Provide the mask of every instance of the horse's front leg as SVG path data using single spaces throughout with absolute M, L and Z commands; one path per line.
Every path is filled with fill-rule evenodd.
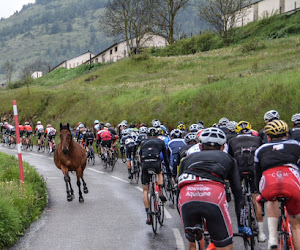
M 83 178 L 82 176 L 81 179 L 83 183 L 83 189 L 84 193 L 88 193 L 88 189 L 86 183 Z
M 81 185 L 80 178 L 81 177 L 77 178 L 77 184 L 79 191 L 79 202 L 82 202 L 80 203 L 84 202 L 84 198 L 83 198 L 81 190 Z
M 70 183 L 70 178 L 68 174 L 69 173 L 65 173 L 64 175 L 64 179 L 66 184 L 67 200 L 70 201 L 74 200 L 73 199 L 72 194 L 74 195 L 74 193 Z M 70 192 L 69 186 L 70 184 L 71 190 Z

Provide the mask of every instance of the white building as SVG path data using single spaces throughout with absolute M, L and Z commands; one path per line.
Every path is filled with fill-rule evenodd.
M 126 41 L 121 41 L 123 42 L 116 43 L 112 45 L 92 58 L 92 63 L 100 63 L 111 62 L 116 62 L 121 59 L 128 56 L 129 52 L 128 54 L 129 49 L 126 43 Z M 141 38 L 140 46 L 141 48 L 160 47 L 165 47 L 169 44 L 168 43 L 166 39 L 160 36 L 156 35 L 146 34 L 142 40 Z M 137 42 L 133 41 L 133 50 L 136 46 L 136 43 Z
M 245 25 L 251 22 L 256 21 L 275 14 L 281 14 L 299 10 L 300 8 L 300 0 L 252 0 L 250 4 L 244 8 L 244 11 L 241 18 L 237 17 L 236 22 L 236 27 L 240 27 Z
M 76 57 L 68 60 L 66 60 L 62 62 L 53 68 L 52 70 L 54 70 L 58 68 L 64 67 L 68 69 L 75 68 L 80 65 L 84 63 L 90 59 L 91 58 L 95 56 L 93 53 L 88 50 L 89 51 L 87 51 Z
M 33 72 L 31 76 L 31 78 L 36 79 L 43 76 L 43 72 L 39 71 L 35 71 L 37 72 Z

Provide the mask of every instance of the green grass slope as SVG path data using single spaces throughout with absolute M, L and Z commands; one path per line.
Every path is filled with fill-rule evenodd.
M 59 122 L 68 122 L 75 125 L 79 120 L 89 125 L 96 119 L 116 124 L 125 119 L 136 122 L 149 122 L 154 118 L 158 118 L 169 126 L 174 127 L 180 119 L 189 124 L 201 119 L 208 125 L 218 121 L 221 117 L 225 116 L 232 120 L 249 120 L 257 129 L 263 126 L 263 114 L 270 109 L 275 109 L 279 111 L 283 119 L 289 122 L 292 115 L 300 110 L 300 35 L 287 38 L 265 41 L 253 51 L 245 48 L 246 44 L 236 45 L 232 47 L 184 56 L 172 57 L 139 57 L 135 59 L 126 59 L 114 64 L 107 65 L 89 70 L 84 66 L 72 70 L 61 69 L 53 72 L 42 78 L 35 80 L 35 85 L 25 88 L 2 91 L 1 98 L 0 115 L 12 114 L 12 100 L 16 99 L 18 103 L 18 108 L 21 121 L 30 120 L 35 123 L 38 119 L 45 123 L 50 122 L 57 126 Z M 78 75 L 70 79 L 69 75 Z M 53 78 L 58 84 L 54 83 Z

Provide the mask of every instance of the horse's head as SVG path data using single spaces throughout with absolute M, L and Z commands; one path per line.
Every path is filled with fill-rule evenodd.
M 64 125 L 63 126 L 60 122 L 60 138 L 62 150 L 64 154 L 68 154 L 70 147 L 70 145 L 72 141 L 72 137 L 69 124 L 68 123 Z

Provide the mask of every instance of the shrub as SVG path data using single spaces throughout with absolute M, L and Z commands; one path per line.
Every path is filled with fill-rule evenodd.
M 242 52 L 245 53 L 249 52 L 254 51 L 260 50 L 266 48 L 266 45 L 263 43 L 259 41 L 253 40 L 250 41 L 242 45 Z

